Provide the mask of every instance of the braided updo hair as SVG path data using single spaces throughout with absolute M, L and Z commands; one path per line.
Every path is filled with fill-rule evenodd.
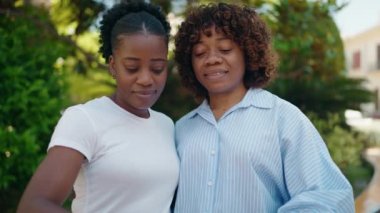
M 100 52 L 107 63 L 109 63 L 109 59 L 117 45 L 119 35 L 127 35 L 145 32 L 155 35 L 162 36 L 165 38 L 167 43 L 169 42 L 170 32 L 170 25 L 160 7 L 141 1 L 135 2 L 121 3 L 116 5 L 106 12 L 100 23 Z

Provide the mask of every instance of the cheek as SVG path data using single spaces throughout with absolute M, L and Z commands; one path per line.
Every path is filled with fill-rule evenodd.
M 234 58 L 231 58 L 232 64 L 235 68 L 242 71 L 243 73 L 245 70 L 245 65 L 244 56 L 241 54 L 237 54 L 232 57 Z
M 167 74 L 168 76 L 167 72 L 165 72 L 158 76 L 156 76 L 156 82 L 158 86 L 163 87 L 165 86 L 167 79 Z
M 193 66 L 193 72 L 195 76 L 196 80 L 201 81 L 202 81 L 202 75 L 200 69 L 199 69 L 195 66 Z
M 192 60 L 192 65 L 193 71 L 195 75 L 195 76 L 199 81 L 199 77 L 201 77 L 200 75 L 201 71 L 200 66 L 200 61 L 198 60 Z

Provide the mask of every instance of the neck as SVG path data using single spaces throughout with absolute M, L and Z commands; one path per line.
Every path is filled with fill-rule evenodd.
M 210 94 L 210 98 L 209 103 L 211 109 L 217 121 L 226 111 L 227 111 L 232 107 L 241 101 L 245 95 L 247 91 L 248 90 L 244 87 L 230 93 L 216 94 Z
M 150 116 L 149 110 L 147 109 L 137 109 L 132 107 L 127 104 L 124 104 L 117 96 L 115 92 L 114 94 L 110 96 L 110 99 L 120 107 L 129 112 L 139 117 L 144 118 L 149 118 Z

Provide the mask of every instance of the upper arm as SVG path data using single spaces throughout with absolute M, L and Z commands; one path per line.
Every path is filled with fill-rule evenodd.
M 21 199 L 19 206 L 19 212 L 28 209 L 28 212 L 33 212 L 33 210 L 40 212 L 44 212 L 38 208 L 47 207 L 51 205 L 58 207 L 62 204 L 69 194 L 83 162 L 85 158 L 81 153 L 73 149 L 60 146 L 56 146 L 50 149 L 46 157 L 39 166 L 30 181 Z
M 353 200 L 352 187 L 331 158 L 324 142 L 320 135 L 313 125 L 306 116 L 300 113 L 294 113 L 288 121 L 284 128 L 282 142 L 283 159 L 286 187 L 290 196 L 290 200 L 285 205 L 281 207 L 279 212 L 287 212 L 297 210 L 302 210 L 315 209 L 316 211 L 327 212 L 333 211 L 340 212 L 352 212 L 353 204 Z

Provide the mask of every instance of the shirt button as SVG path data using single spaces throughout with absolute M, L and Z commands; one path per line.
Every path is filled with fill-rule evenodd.
M 213 184 L 213 182 L 212 181 L 208 181 L 207 185 L 210 186 L 214 185 Z
M 212 156 L 214 156 L 216 152 L 214 151 L 216 150 L 212 150 L 211 153 Z

